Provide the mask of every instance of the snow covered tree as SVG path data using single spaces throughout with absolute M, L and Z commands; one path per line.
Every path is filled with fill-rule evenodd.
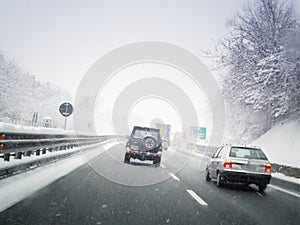
M 64 121 L 63 117 L 59 114 L 58 109 L 60 104 L 65 101 L 70 101 L 71 97 L 67 92 L 48 83 L 42 83 L 36 80 L 35 76 L 23 72 L 21 68 L 19 68 L 17 64 L 11 60 L 7 59 L 4 54 L 0 52 L 0 117 L 0 121 L 16 123 L 27 125 L 29 125 L 35 111 L 39 113 L 39 122 L 41 123 L 43 117 L 52 117 L 52 124 L 58 127 L 63 127 Z
M 268 126 L 270 127 L 277 121 L 300 109 L 300 72 L 299 64 L 300 54 L 300 46 L 295 44 L 297 42 L 291 38 L 299 35 L 299 23 L 290 4 L 284 0 L 258 0 L 254 1 L 249 1 L 242 11 L 229 20 L 227 24 L 230 30 L 229 36 L 220 42 L 221 50 L 217 52 L 218 58 L 218 62 L 226 68 L 228 72 L 223 77 L 224 94 L 227 100 L 234 104 L 238 104 L 255 112 L 260 111 L 268 114 L 270 118 Z

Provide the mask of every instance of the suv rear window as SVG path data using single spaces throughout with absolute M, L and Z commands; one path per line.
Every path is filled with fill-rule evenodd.
M 267 158 L 264 153 L 263 153 L 261 149 L 255 148 L 250 148 L 236 147 L 232 147 L 230 151 L 230 152 L 229 156 L 232 157 L 241 158 L 256 159 L 267 160 Z
M 138 128 L 134 130 L 133 137 L 136 139 L 143 139 L 148 136 L 152 136 L 156 139 L 159 139 L 159 130 L 151 129 L 140 129 Z

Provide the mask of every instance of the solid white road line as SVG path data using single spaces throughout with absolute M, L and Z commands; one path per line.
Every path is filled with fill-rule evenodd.
M 300 198 L 300 194 L 290 191 L 274 185 L 269 184 L 268 187 L 270 187 L 277 190 L 281 191 L 287 194 L 292 195 L 296 197 Z
M 187 191 L 198 203 L 202 205 L 207 206 L 208 204 L 202 199 L 192 190 L 187 190 Z
M 179 181 L 181 180 L 177 177 L 177 176 L 170 172 L 168 173 L 174 180 Z
M 165 169 L 167 167 L 165 165 L 161 164 L 160 166 Z

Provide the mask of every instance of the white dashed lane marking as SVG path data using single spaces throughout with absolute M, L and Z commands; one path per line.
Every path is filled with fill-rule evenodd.
M 192 190 L 187 190 L 188 193 L 200 204 L 205 206 L 209 205 L 201 198 Z
M 181 180 L 177 177 L 177 176 L 170 172 L 169 173 L 169 174 L 174 180 L 179 181 Z

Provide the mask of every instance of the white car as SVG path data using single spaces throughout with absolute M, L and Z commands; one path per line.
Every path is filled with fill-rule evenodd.
M 247 185 L 250 184 L 255 184 L 259 187 L 259 191 L 262 192 L 266 189 L 268 183 L 270 183 L 271 175 L 271 165 L 266 156 L 263 152 L 261 148 L 257 147 L 244 146 L 234 145 L 222 145 L 212 157 L 209 161 L 206 170 L 206 180 L 209 181 L 212 179 L 216 179 L 218 188 L 219 187 L 227 183 L 243 183 Z

